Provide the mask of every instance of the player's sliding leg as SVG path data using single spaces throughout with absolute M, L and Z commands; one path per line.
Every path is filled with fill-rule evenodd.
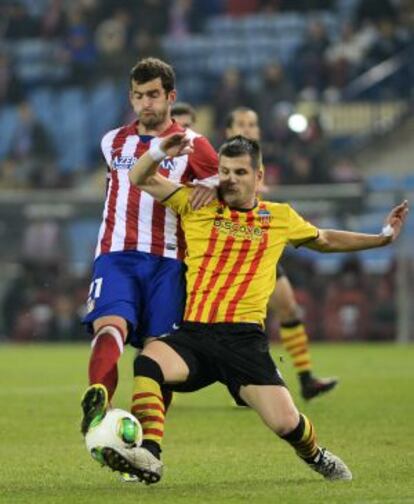
M 163 471 L 163 464 L 160 458 L 162 441 L 164 433 L 165 411 L 162 387 L 165 382 L 178 383 L 184 381 L 188 375 L 188 368 L 184 361 L 171 347 L 160 341 L 154 340 L 146 346 L 141 354 L 137 356 L 134 365 L 135 376 L 131 410 L 141 423 L 143 431 L 143 440 L 141 446 L 133 449 L 111 454 L 112 456 L 106 460 L 107 465 L 116 470 L 134 475 L 148 484 L 155 483 L 161 479 Z
M 352 474 L 346 465 L 341 459 L 324 448 L 320 448 L 316 442 L 316 436 L 314 427 L 310 420 L 305 415 L 300 414 L 298 423 L 295 429 L 289 433 L 280 437 L 291 445 L 295 450 L 297 454 L 309 467 L 323 476 L 326 480 L 352 480 Z
M 160 459 L 165 414 L 163 398 L 161 388 L 164 381 L 164 377 L 158 362 L 140 353 L 135 360 L 133 369 L 140 373 L 135 375 L 131 411 L 139 420 L 143 429 L 143 440 L 141 445 L 127 450 L 110 448 L 103 448 L 102 453 L 105 464 L 114 470 L 120 472 L 123 481 L 143 481 L 148 484 L 158 482 L 162 476 L 163 465 Z
M 164 377 L 161 369 L 158 363 L 151 358 L 145 355 L 141 355 L 134 361 L 134 370 L 135 376 L 134 381 L 131 412 L 137 417 L 141 424 L 143 431 L 143 441 L 142 446 L 150 451 L 155 456 L 160 460 L 161 446 L 164 433 L 165 413 L 165 409 L 164 400 L 162 392 L 162 386 L 164 382 Z
M 153 415 L 147 415 L 151 418 L 144 419 L 150 424 L 152 423 L 157 424 L 157 420 L 162 420 L 160 427 L 162 428 L 164 421 L 159 414 L 160 410 L 156 408 L 158 407 L 163 409 L 163 416 L 165 417 L 173 399 L 173 391 L 164 385 L 160 385 L 161 395 L 156 394 L 155 398 L 158 404 L 154 403 L 155 410 Z M 145 386 L 145 383 L 140 384 L 140 379 L 144 382 L 144 378 L 139 379 L 139 366 L 143 363 L 143 371 L 145 371 L 145 367 L 148 366 L 148 361 L 146 358 L 138 360 L 141 351 L 139 351 L 136 356 L 134 363 L 134 390 L 140 390 L 142 386 Z M 133 399 L 131 411 L 138 417 L 140 407 L 144 401 L 140 401 L 139 393 L 133 395 Z M 136 475 L 125 472 L 121 474 L 121 481 L 128 483 L 140 481 L 142 480 Z M 145 445 L 149 445 L 149 448 L 155 451 L 154 455 L 159 459 L 161 451 L 158 444 L 152 444 L 149 439 L 145 441 Z M 162 397 L 162 402 L 158 400 Z M 133 410 L 137 408 L 137 412 Z M 156 424 L 154 428 L 158 428 Z M 143 421 L 141 418 L 141 425 Z M 153 341 L 154 337 L 150 340 Z M 149 425 L 147 428 L 151 428 Z
M 168 386 L 162 385 L 161 389 L 164 405 L 164 409 L 166 414 L 167 413 L 169 408 L 172 403 L 174 398 L 174 394 L 173 392 Z M 146 338 L 144 342 L 144 346 L 149 344 L 151 341 L 155 341 L 158 337 L 148 337 L 150 338 Z M 142 349 L 138 349 L 136 355 L 136 360 L 142 351 Z M 138 373 L 135 368 L 136 367 L 134 364 L 134 376 L 138 375 Z
M 352 474 L 343 461 L 318 445 L 316 441 L 316 435 L 314 427 L 309 419 L 304 415 L 298 412 L 287 389 L 283 386 L 273 385 L 264 386 L 251 385 L 242 387 L 239 392 L 242 399 L 258 412 L 265 424 L 282 439 L 287 442 L 294 448 L 296 453 L 310 468 L 319 473 L 327 480 L 352 480 Z
M 334 388 L 339 381 L 334 378 L 318 378 L 313 375 L 309 343 L 309 338 L 305 326 L 298 316 L 299 310 L 294 294 L 293 289 L 287 276 L 282 273 L 281 277 L 278 269 L 278 277 L 276 287 L 271 302 L 276 311 L 280 321 L 280 333 L 282 345 L 291 357 L 300 382 L 301 390 L 301 394 L 303 398 L 309 400 Z

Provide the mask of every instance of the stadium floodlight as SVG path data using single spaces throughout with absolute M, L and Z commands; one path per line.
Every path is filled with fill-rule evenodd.
M 288 119 L 288 127 L 293 131 L 296 133 L 302 133 L 306 130 L 308 126 L 308 121 L 307 119 L 304 115 L 296 113 L 291 115 Z

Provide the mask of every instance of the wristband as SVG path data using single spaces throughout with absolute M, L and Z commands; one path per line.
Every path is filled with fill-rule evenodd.
M 161 149 L 160 145 L 160 141 L 153 141 L 148 151 L 151 157 L 154 161 L 155 162 L 159 162 L 163 160 L 167 155 L 167 153 Z
M 391 237 L 394 235 L 394 231 L 393 227 L 389 224 L 387 224 L 387 225 L 383 227 L 380 234 L 385 237 Z

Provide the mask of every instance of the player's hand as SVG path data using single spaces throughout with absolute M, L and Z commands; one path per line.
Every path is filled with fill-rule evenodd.
M 387 217 L 384 222 L 384 226 L 391 226 L 393 230 L 393 233 L 390 240 L 392 242 L 396 240 L 400 233 L 409 211 L 408 201 L 404 200 L 402 203 L 393 208 Z
M 193 210 L 197 210 L 204 206 L 208 205 L 210 203 L 218 197 L 217 188 L 211 188 L 206 186 L 200 185 L 194 185 L 190 197 L 190 203 Z
M 193 151 L 193 147 L 190 139 L 186 137 L 186 132 L 182 133 L 174 133 L 162 139 L 160 143 L 160 147 L 167 155 L 167 157 L 176 157 L 184 155 L 189 154 Z

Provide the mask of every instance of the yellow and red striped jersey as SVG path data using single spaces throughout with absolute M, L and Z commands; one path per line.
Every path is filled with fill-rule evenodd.
M 192 210 L 189 200 L 191 188 L 181 187 L 163 202 L 180 215 L 187 245 L 186 261 L 187 299 L 184 320 L 209 323 L 226 322 L 249 322 L 263 325 L 268 301 L 276 282 L 275 266 L 287 244 L 291 243 L 296 246 L 318 236 L 318 229 L 305 220 L 288 204 L 259 201 L 254 209 L 245 211 L 231 209 L 223 202 L 216 200 L 210 204 L 196 211 Z

